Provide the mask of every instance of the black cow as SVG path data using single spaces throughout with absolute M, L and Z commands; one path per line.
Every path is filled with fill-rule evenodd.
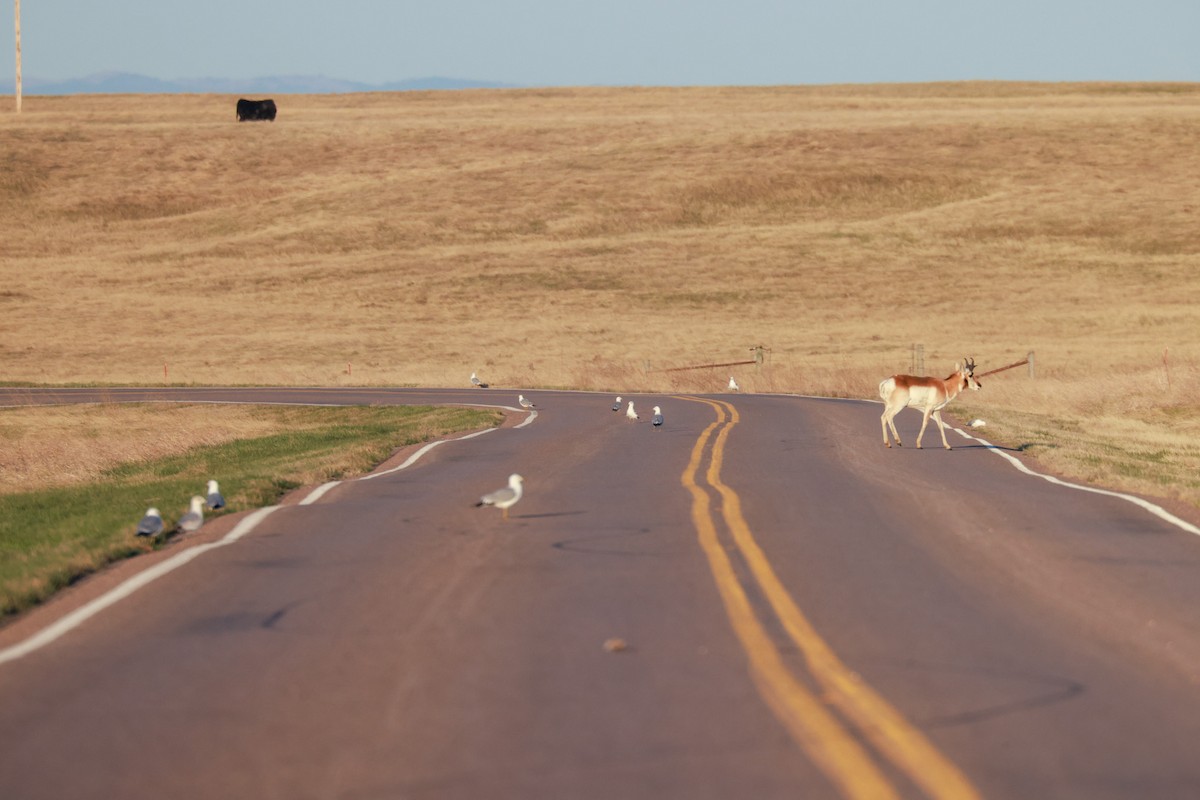
M 256 100 L 238 99 L 237 104 L 237 121 L 274 121 L 277 111 L 276 105 L 273 99 Z

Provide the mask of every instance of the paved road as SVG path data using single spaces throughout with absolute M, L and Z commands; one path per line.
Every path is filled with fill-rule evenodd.
M 406 470 L 334 486 L 310 505 L 284 504 L 231 545 L 211 549 L 34 652 L 0 665 L 0 793 L 6 798 L 723 798 L 830 797 L 1179 798 L 1200 796 L 1200 539 L 1121 499 L 1067 489 L 1019 472 L 988 449 L 952 434 L 955 451 L 881 448 L 877 404 L 767 396 L 633 397 L 643 413 L 660 404 L 667 417 L 662 430 L 611 413 L 609 395 L 527 392 L 540 413 L 532 423 L 438 446 Z M 346 403 L 485 402 L 515 406 L 515 391 L 162 390 L 152 398 Z M 515 471 L 526 477 L 526 496 L 507 519 L 471 503 Z M 0 631 L 0 648 L 9 647 L 62 612 L 63 600 Z M 91 391 L 4 391 L 0 402 L 86 401 Z M 144 566 L 127 564 L 70 592 L 87 600 Z M 907 411 L 897 419 L 910 441 L 920 418 Z M 144 399 L 145 393 L 107 390 L 106 400 Z M 161 560 L 190 546 L 183 540 L 155 557 Z

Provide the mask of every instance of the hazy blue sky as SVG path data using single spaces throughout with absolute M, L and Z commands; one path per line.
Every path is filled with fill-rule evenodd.
M 316 75 L 374 83 L 435 75 L 525 85 L 731 85 L 984 79 L 1057 80 L 1200 80 L 1200 0 L 716 0 L 281 0 L 22 0 L 23 71 L 27 77 L 56 80 L 109 71 L 129 71 L 166 79 L 200 77 L 249 78 L 268 75 Z M 0 75 L 13 75 L 13 0 L 3 2 Z

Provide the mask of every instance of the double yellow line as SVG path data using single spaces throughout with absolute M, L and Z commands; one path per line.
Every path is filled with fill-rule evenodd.
M 846 798 L 894 798 L 900 795 L 878 762 L 888 764 L 931 798 L 979 798 L 979 794 L 964 775 L 897 711 L 847 668 L 815 631 L 779 579 L 752 534 L 742 514 L 739 495 L 721 481 L 720 472 L 729 431 L 740 421 L 736 408 L 728 402 L 689 397 L 678 399 L 710 405 L 718 416 L 699 436 L 680 481 L 692 494 L 692 518 L 734 631 L 748 656 L 753 680 L 766 702 L 797 743 Z M 802 654 L 810 680 L 821 690 L 820 698 L 789 668 L 753 607 L 718 534 L 710 492 L 696 482 L 707 450 L 709 458 L 703 481 L 720 496 L 720 515 L 741 557 L 776 619 Z

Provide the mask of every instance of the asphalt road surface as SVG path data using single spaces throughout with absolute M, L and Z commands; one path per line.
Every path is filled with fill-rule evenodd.
M 1200 537 L 1122 498 L 1074 490 L 1022 472 L 981 443 L 949 432 L 954 450 L 881 447 L 878 404 L 775 396 L 633 396 L 643 421 L 627 422 L 609 395 L 525 391 L 538 416 L 513 411 L 505 428 L 432 448 L 402 470 L 299 492 L 269 512 L 221 518 L 153 555 L 122 563 L 0 630 L 0 796 L 20 798 L 1181 798 L 1200 797 Z M 0 403 L 154 400 L 518 404 L 506 390 L 15 390 L 0 390 Z M 525 496 L 509 513 L 472 505 L 516 471 L 525 477 Z M 914 441 L 920 416 L 907 410 L 896 419 L 906 442 Z M 654 404 L 666 414 L 661 429 L 647 423 Z

